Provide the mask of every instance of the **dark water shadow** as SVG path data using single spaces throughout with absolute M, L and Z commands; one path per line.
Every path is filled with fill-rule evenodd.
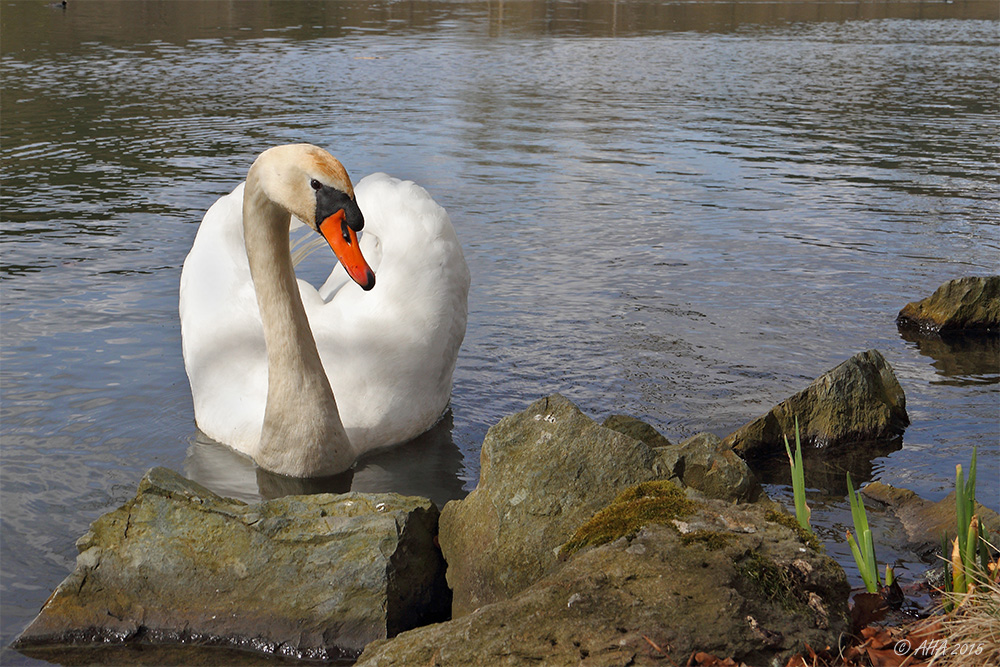
M 846 474 L 850 473 L 855 490 L 875 477 L 873 461 L 903 448 L 903 437 L 899 437 L 877 441 L 860 442 L 834 448 L 803 448 L 805 486 L 810 489 L 816 489 L 829 496 L 845 497 L 847 493 Z M 755 460 L 749 464 L 763 484 L 791 485 L 790 467 L 786 456 L 777 456 Z
M 192 439 L 184 465 L 184 475 L 222 496 L 235 498 L 250 503 L 291 495 L 326 493 L 366 492 L 371 493 L 392 492 L 429 498 L 440 508 L 449 500 L 461 498 L 466 495 L 461 477 L 463 458 L 453 439 L 453 419 L 450 410 L 434 427 L 411 441 L 361 458 L 350 471 L 330 477 L 302 479 L 281 476 L 261 469 L 248 457 L 210 439 L 200 432 Z
M 937 383 L 960 386 L 971 385 L 994 384 L 1000 383 L 1000 336 L 993 334 L 928 334 L 910 330 L 900 329 L 900 336 L 909 346 L 914 348 L 922 355 L 930 358 L 937 374 L 943 378 Z

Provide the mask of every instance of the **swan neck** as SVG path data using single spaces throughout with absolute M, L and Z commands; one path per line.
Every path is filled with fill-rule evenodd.
M 263 467 L 278 473 L 298 477 L 319 476 L 341 472 L 351 465 L 354 458 L 337 409 L 336 403 L 313 336 L 299 290 L 290 253 L 289 234 L 291 213 L 268 198 L 255 172 L 251 168 L 244 191 L 243 212 L 244 237 L 248 260 L 264 331 L 268 363 L 268 388 L 264 420 L 259 448 L 254 458 Z

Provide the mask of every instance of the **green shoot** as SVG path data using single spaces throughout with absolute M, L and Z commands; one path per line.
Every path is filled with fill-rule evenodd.
M 857 535 L 857 541 L 848 530 L 847 536 L 848 542 L 867 590 L 871 593 L 877 593 L 879 589 L 879 578 L 872 534 L 868 522 L 865 507 L 859 491 L 855 493 L 849 472 L 847 475 L 848 493 L 855 531 Z
M 951 567 L 951 578 L 946 577 L 946 586 L 950 584 L 950 591 L 959 594 L 967 594 L 975 583 L 974 578 L 978 566 L 988 562 L 988 551 L 984 550 L 984 530 L 975 513 L 975 498 L 977 455 L 977 449 L 974 448 L 969 467 L 968 479 L 964 478 L 961 464 L 956 466 L 956 536 L 949 555 L 946 546 L 945 556 Z M 980 563 L 976 563 L 978 554 Z
M 783 436 L 791 470 L 792 483 L 797 521 L 803 529 L 811 533 L 810 520 L 811 512 L 806 502 L 805 492 L 804 467 L 801 450 L 801 444 L 798 420 L 796 415 L 795 422 L 795 433 L 796 449 L 793 457 L 787 436 Z
M 848 529 L 846 534 L 848 543 L 856 562 L 867 591 L 873 593 L 877 592 L 878 589 L 877 584 L 874 580 L 870 571 L 866 566 L 865 561 L 860 548 L 854 537 Z

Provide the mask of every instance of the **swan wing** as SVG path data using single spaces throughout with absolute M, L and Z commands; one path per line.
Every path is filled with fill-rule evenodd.
M 242 215 L 243 183 L 229 194 L 220 198 L 206 213 L 182 269 L 179 306 L 184 362 L 191 386 L 196 421 L 200 429 L 210 437 L 251 455 L 259 440 L 267 393 L 267 359 L 263 331 L 243 240 Z

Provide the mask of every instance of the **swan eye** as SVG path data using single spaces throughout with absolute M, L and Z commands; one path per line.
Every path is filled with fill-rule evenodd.
M 314 179 L 312 179 L 310 183 L 311 187 L 318 192 L 321 188 L 322 190 L 322 185 L 318 180 Z

